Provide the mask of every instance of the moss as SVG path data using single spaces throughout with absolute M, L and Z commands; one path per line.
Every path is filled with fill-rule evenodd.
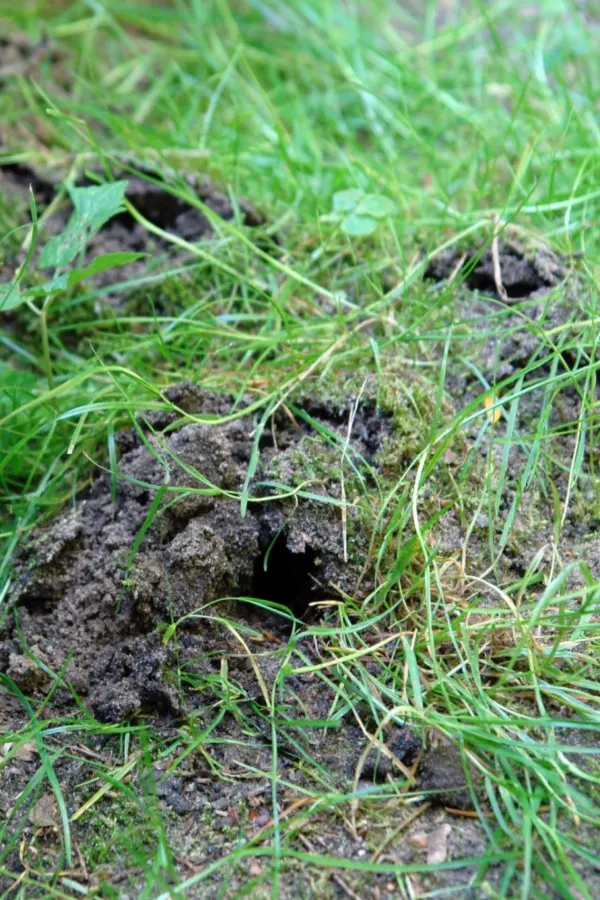
M 576 522 L 580 523 L 582 530 L 588 532 L 597 531 L 600 521 L 600 482 L 596 479 L 591 479 L 583 488 L 579 487 L 575 488 L 572 495 L 572 501 L 573 517 Z
M 148 283 L 132 290 L 123 308 L 123 315 L 128 316 L 150 316 L 155 313 L 159 316 L 175 316 L 179 314 L 195 301 L 200 294 L 206 292 L 207 285 L 206 278 L 192 272 L 186 276 L 180 275 L 162 279 L 155 283 Z

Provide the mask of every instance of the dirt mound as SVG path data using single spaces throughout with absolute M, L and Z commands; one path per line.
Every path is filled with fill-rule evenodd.
M 170 191 L 166 183 L 149 172 L 149 180 L 121 172 L 118 177 L 128 180 L 125 195 L 141 215 L 156 226 L 191 243 L 214 237 L 214 231 L 208 218 L 195 206 Z M 167 240 L 151 234 L 127 210 L 109 220 L 87 244 L 86 265 L 95 257 L 105 253 L 129 251 L 145 253 L 153 257 L 169 253 L 170 265 L 179 265 L 193 258 L 191 254 L 173 249 L 173 245 Z M 0 167 L 0 190 L 19 199 L 28 206 L 28 193 L 30 184 L 41 213 L 55 195 L 58 185 L 48 176 L 23 164 L 12 163 Z M 232 220 L 238 213 L 243 224 L 251 228 L 265 224 L 265 218 L 246 201 L 240 198 L 236 203 L 237 211 L 231 200 L 206 179 L 191 176 L 186 179 L 187 186 L 198 199 L 224 220 Z M 148 271 L 148 257 L 119 268 L 106 270 L 91 280 L 96 287 L 105 287 L 138 277 Z M 71 205 L 67 203 L 49 218 L 40 232 L 40 243 L 48 236 L 63 233 L 71 213 Z M 80 178 L 77 183 L 81 188 L 95 183 L 86 178 Z
M 281 604 L 302 617 L 311 601 L 332 595 L 331 583 L 341 590 L 354 591 L 370 535 L 361 533 L 355 510 L 347 511 L 348 555 L 361 563 L 344 563 L 341 510 L 332 503 L 289 497 L 290 488 L 307 481 L 307 465 L 320 480 L 312 489 L 326 500 L 340 499 L 337 476 L 342 451 L 319 437 L 316 428 L 276 413 L 261 453 L 262 465 L 251 487 L 251 500 L 245 518 L 240 514 L 240 498 L 255 442 L 255 424 L 249 416 L 219 425 L 191 422 L 172 434 L 160 432 L 175 420 L 175 414 L 155 414 L 145 442 L 135 431 L 121 434 L 117 490 L 109 473 L 99 476 L 74 511 L 34 534 L 20 553 L 9 603 L 15 613 L 0 643 L 0 668 L 28 692 L 44 685 L 50 672 L 61 672 L 101 720 L 116 721 L 142 711 L 179 712 L 183 703 L 169 679 L 168 670 L 173 661 L 160 637 L 168 624 L 201 609 L 205 617 L 229 613 L 263 622 L 266 614 L 231 601 L 210 606 L 222 598 L 250 596 Z M 364 460 L 373 457 L 391 426 L 372 399 L 362 401 L 352 433 L 353 450 Z M 187 384 L 171 391 L 169 397 L 180 409 L 212 416 L 229 412 L 230 401 Z M 190 619 L 181 629 L 181 652 L 198 658 L 219 643 L 218 628 L 206 619 Z M 347 406 L 307 403 L 311 417 L 344 443 L 351 398 Z M 165 494 L 156 515 L 154 506 L 159 488 Z M 269 495 L 286 493 L 289 499 L 268 500 Z M 131 549 L 141 533 L 143 538 L 134 555 Z
M 552 342 L 546 344 L 540 338 L 544 331 L 552 332 L 566 323 L 583 289 L 575 274 L 567 268 L 566 261 L 546 248 L 528 249 L 515 240 L 506 240 L 499 244 L 496 272 L 492 249 L 461 251 L 454 249 L 444 251 L 430 261 L 425 273 L 426 280 L 437 282 L 437 287 L 443 291 L 448 284 L 453 288 L 451 296 L 453 322 L 463 324 L 468 328 L 471 344 L 474 362 L 488 381 L 497 383 L 552 351 Z M 471 402 L 481 390 L 479 379 L 459 361 L 457 365 L 451 365 L 447 386 L 451 395 L 463 404 Z M 575 362 L 567 350 L 565 359 Z M 502 288 L 500 297 L 497 282 L 498 276 Z M 538 376 L 548 371 L 547 367 L 538 371 Z M 461 285 L 470 290 L 458 290 Z

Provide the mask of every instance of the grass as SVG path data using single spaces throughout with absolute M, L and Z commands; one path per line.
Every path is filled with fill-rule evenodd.
M 0 4 L 7 30 L 50 35 L 52 47 L 31 70 L 5 75 L 0 103 L 0 161 L 62 167 L 66 177 L 100 160 L 108 173 L 152 159 L 175 193 L 187 191 L 176 172 L 206 172 L 235 198 L 245 196 L 268 217 L 260 238 L 240 223 L 212 216 L 215 238 L 188 248 L 196 260 L 164 268 L 152 257 L 144 274 L 111 290 L 132 299 L 121 316 L 100 305 L 107 290 L 81 288 L 59 294 L 47 315 L 51 389 L 38 322 L 27 308 L 11 318 L 0 313 L 0 489 L 1 497 L 0 614 L 8 619 L 12 560 L 33 529 L 70 505 L 102 466 L 116 473 L 115 434 L 144 411 L 170 408 L 163 390 L 184 379 L 239 397 L 250 393 L 259 436 L 276 406 L 303 411 L 298 398 L 308 384 L 327 393 L 350 372 L 355 397 L 372 372 L 380 401 L 394 415 L 400 450 L 369 476 L 340 433 L 320 433 L 332 453 L 291 487 L 300 503 L 343 479 L 348 505 L 358 511 L 376 578 L 372 592 L 331 607 L 319 624 L 295 623 L 293 640 L 263 652 L 235 618 L 229 622 L 231 646 L 208 683 L 181 669 L 179 683 L 207 698 L 199 713 L 168 733 L 148 717 L 115 726 L 96 722 L 79 699 L 68 714 L 23 693 L 3 674 L 3 697 L 16 697 L 28 723 L 3 735 L 8 776 L 22 746 L 34 746 L 31 774 L 0 828 L 0 870 L 9 896 L 220 896 L 378 896 L 387 889 L 392 896 L 589 897 L 597 896 L 599 667 L 597 415 L 598 131 L 598 19 L 592 9 L 566 1 L 471 3 L 214 2 L 106 3 Z M 405 814 L 428 800 L 401 771 L 368 788 L 351 777 L 344 792 L 311 737 L 322 728 L 342 759 L 350 750 L 342 734 L 349 720 L 380 746 L 392 728 L 408 722 L 420 735 L 441 734 L 468 760 L 475 819 L 450 816 L 456 848 L 444 863 L 429 866 L 422 851 L 407 862 L 403 840 L 375 854 Z M 531 299 L 474 314 L 472 294 L 459 281 L 437 286 L 423 279 L 426 261 L 447 249 L 489 246 L 496 228 L 531 249 L 550 247 L 563 256 L 570 276 L 555 288 L 541 316 L 530 319 Z M 161 806 L 163 781 L 192 762 L 240 811 L 223 832 L 216 812 L 182 833 L 180 817 Z M 393 200 L 397 209 L 366 238 L 346 235 L 334 215 L 335 193 L 355 188 Z M 11 255 L 30 232 L 27 206 L 0 196 L 1 253 L 9 276 Z M 294 691 L 292 677 L 307 676 L 332 701 L 322 724 Z M 255 840 L 246 784 L 268 780 L 267 819 Z M 33 828 L 28 816 L 41 795 L 50 793 L 56 799 L 55 833 Z M 268 735 L 270 758 L 232 771 L 228 749 L 260 745 Z M 276 674 L 256 698 L 233 664 L 249 657 L 254 678 L 264 661 Z M 307 779 L 296 785 L 279 763 L 292 751 Z M 500 365 L 518 341 L 528 349 L 521 363 L 506 375 Z M 87 795 L 87 808 L 72 809 L 65 782 Z M 156 502 L 147 525 L 174 491 L 154 484 Z M 458 545 L 449 536 L 448 505 L 463 528 Z M 361 833 L 368 852 L 359 857 L 349 837 Z M 495 366 L 481 351 L 485 342 L 497 342 Z M 154 229 L 154 235 L 182 250 L 181 239 Z M 255 503 L 249 476 L 239 504 Z M 467 383 L 446 401 L 447 386 Z M 320 663 L 306 647 L 317 641 Z M 54 672 L 51 695 L 65 674 Z

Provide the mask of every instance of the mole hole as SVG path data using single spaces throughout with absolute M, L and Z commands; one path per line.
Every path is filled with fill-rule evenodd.
M 319 598 L 316 577 L 316 553 L 310 548 L 300 554 L 288 549 L 285 535 L 281 534 L 270 547 L 255 562 L 252 588 L 253 594 L 256 598 L 286 606 L 297 618 L 301 618 L 306 612 L 310 603 Z M 265 558 L 267 567 L 265 572 Z
M 55 609 L 55 605 L 51 601 L 56 598 L 48 591 L 46 595 L 39 591 L 35 595 L 27 596 L 21 598 L 20 605 L 28 611 L 31 616 L 47 616 Z
M 533 272 L 527 273 L 520 279 L 514 280 L 504 286 L 509 297 L 515 299 L 526 297 L 543 285 L 542 281 L 536 277 Z M 476 269 L 468 275 L 466 282 L 467 286 L 472 290 L 476 290 L 497 297 L 497 286 L 494 278 L 485 272 L 480 272 Z

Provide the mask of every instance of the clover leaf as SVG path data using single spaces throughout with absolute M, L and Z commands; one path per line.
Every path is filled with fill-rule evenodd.
M 395 213 L 397 207 L 392 200 L 385 196 L 366 192 L 360 189 L 353 188 L 337 192 L 333 197 L 333 217 L 340 222 L 342 231 L 350 236 L 359 237 L 370 235 L 375 231 L 380 220 Z

